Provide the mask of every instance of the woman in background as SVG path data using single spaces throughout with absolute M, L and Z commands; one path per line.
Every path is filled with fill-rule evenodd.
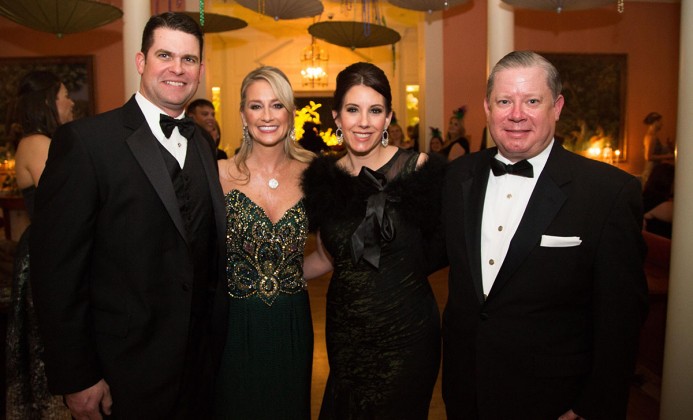
M 442 134 L 440 130 L 434 127 L 430 127 L 431 132 L 431 136 L 429 144 L 429 153 L 436 153 L 442 155 L 442 151 L 444 142 L 442 138 Z
M 463 119 L 466 113 L 466 105 L 454 110 L 450 119 L 445 143 L 441 152 L 450 161 L 451 161 L 459 157 L 470 153 L 470 148 L 469 141 L 466 137 L 466 128 L 465 130 Z
M 227 251 L 226 266 L 229 301 L 227 338 L 217 382 L 215 409 L 215 419 L 310 419 L 310 401 L 313 343 L 313 329 L 308 295 L 302 269 L 304 249 L 308 227 L 299 177 L 315 155 L 300 147 L 294 140 L 294 95 L 288 79 L 279 69 L 265 66 L 250 72 L 242 82 L 240 109 L 243 128 L 243 140 L 239 152 L 230 159 L 219 161 L 219 174 L 227 209 Z
M 42 360 L 43 346 L 39 338 L 29 281 L 30 274 L 29 259 L 29 228 L 27 228 L 18 243 L 14 266 L 10 316 L 8 321 L 7 346 L 7 419 L 60 418 L 71 419 L 70 413 L 63 403 L 61 397 L 51 395 L 47 387 L 44 364 Z M 19 123 L 22 134 L 15 156 L 15 168 L 17 185 L 23 195 L 27 212 L 32 215 L 35 189 L 38 184 L 46 163 L 51 138 L 59 125 L 72 121 L 74 103 L 70 98 L 66 87 L 53 73 L 45 71 L 32 71 L 22 78 L 19 85 L 13 120 Z
M 383 71 L 370 63 L 355 63 L 338 74 L 334 96 L 333 116 L 337 127 L 336 134 L 347 150 L 343 157 L 322 157 L 315 160 L 304 174 L 303 183 L 311 228 L 317 229 L 317 250 L 306 258 L 304 273 L 307 280 L 333 270 L 327 294 L 326 313 L 326 343 L 330 369 L 319 419 L 426 419 L 434 385 L 438 374 L 440 354 L 440 327 L 438 307 L 426 276 L 434 269 L 425 255 L 431 249 L 426 242 L 436 231 L 444 162 L 413 150 L 406 150 L 390 145 L 388 129 L 392 115 L 392 98 L 389 83 Z
M 663 126 L 662 117 L 658 112 L 650 112 L 642 122 L 647 125 L 647 131 L 643 140 L 646 162 L 642 177 L 643 185 L 646 183 L 655 166 L 663 162 L 674 164 L 674 154 L 675 146 L 671 141 L 663 142 L 660 138 L 660 133 Z

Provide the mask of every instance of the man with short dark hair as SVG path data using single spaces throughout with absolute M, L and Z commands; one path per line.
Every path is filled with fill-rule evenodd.
M 141 76 L 140 90 L 121 108 L 61 127 L 53 139 L 46 167 L 38 187 L 31 245 L 32 283 L 41 334 L 45 344 L 45 362 L 50 391 L 63 395 L 74 417 L 96 419 L 105 414 L 118 418 L 203 418 L 209 407 L 214 366 L 221 348 L 213 339 L 214 328 L 224 328 L 223 306 L 212 315 L 215 290 L 223 273 L 220 257 L 224 253 L 225 213 L 213 152 L 213 145 L 190 120 L 183 118 L 185 104 L 194 95 L 204 68 L 202 61 L 203 35 L 197 22 L 183 14 L 165 13 L 151 18 L 144 29 L 141 52 L 136 53 L 136 67 Z
M 552 64 L 536 53 L 517 50 L 502 58 L 489 75 L 485 102 L 488 130 L 497 147 L 462 157 L 450 164 L 443 196 L 443 214 L 450 268 L 448 301 L 443 316 L 443 392 L 448 419 L 556 419 L 625 420 L 630 380 L 633 374 L 640 328 L 646 314 L 647 286 L 643 270 L 645 247 L 641 233 L 642 209 L 639 180 L 615 167 L 570 153 L 554 140 L 555 127 L 564 104 L 559 74 Z

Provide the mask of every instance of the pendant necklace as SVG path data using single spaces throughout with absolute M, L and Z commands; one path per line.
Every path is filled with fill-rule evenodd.
M 268 182 L 268 186 L 272 189 L 274 190 L 275 189 L 279 186 L 279 182 L 274 178 L 271 178 Z

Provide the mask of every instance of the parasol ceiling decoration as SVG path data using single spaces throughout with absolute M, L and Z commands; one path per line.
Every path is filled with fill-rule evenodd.
M 364 24 L 363 22 L 347 21 L 327 21 L 313 24 L 308 28 L 308 32 L 315 37 L 323 40 L 329 43 L 353 49 L 382 46 L 398 42 L 401 38 L 400 34 L 394 30 L 378 24 Z
M 452 7 L 454 7 L 468 2 L 470 0 L 387 0 L 393 5 L 401 8 L 419 11 L 423 11 L 431 13 L 432 11 L 447 10 Z
M 204 12 L 204 24 L 200 24 L 204 33 L 216 33 L 223 32 L 245 28 L 248 24 L 247 22 L 241 19 L 221 14 Z M 200 12 L 179 12 L 187 15 L 200 22 Z
M 322 2 L 318 0 L 235 0 L 238 4 L 261 14 L 271 17 L 275 20 L 286 20 L 303 18 L 316 16 L 322 13 L 324 9 Z
M 617 9 L 619 13 L 623 13 L 624 5 L 624 0 L 501 0 L 504 2 L 517 8 L 535 9 L 540 10 L 554 11 L 560 13 L 563 11 L 571 11 L 595 8 L 613 4 L 617 4 Z
M 0 0 L 0 15 L 21 25 L 43 32 L 54 33 L 60 38 L 65 34 L 84 32 L 110 23 L 122 17 L 123 13 L 120 9 L 114 6 L 96 1 L 83 0 Z
M 382 46 L 398 42 L 402 38 L 398 32 L 385 26 L 385 19 L 380 10 L 378 0 L 342 0 L 342 10 L 348 13 L 353 13 L 354 21 L 332 21 L 333 15 L 329 15 L 329 21 L 315 23 L 308 28 L 308 32 L 313 36 L 326 42 L 336 45 L 353 49 Z M 361 11 L 361 20 L 356 20 L 356 14 Z

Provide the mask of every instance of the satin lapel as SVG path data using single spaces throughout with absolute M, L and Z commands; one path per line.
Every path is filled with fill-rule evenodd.
M 208 182 L 215 216 L 215 222 L 217 229 L 217 238 L 225 238 L 226 232 L 226 212 L 223 193 L 220 185 L 216 157 L 212 152 L 211 145 L 208 145 L 206 140 L 200 132 L 200 130 L 196 127 L 193 144 L 196 149 L 201 159 Z
M 546 231 L 567 198 L 566 193 L 560 188 L 571 180 L 570 168 L 563 164 L 562 154 L 567 153 L 560 145 L 555 144 L 543 171 L 538 180 L 517 230 L 511 242 L 505 259 L 489 294 L 488 299 L 492 298 L 504 285 L 528 256 L 533 249 L 539 246 L 542 234 Z
M 463 182 L 462 186 L 464 209 L 464 222 L 466 235 L 465 236 L 469 263 L 473 282 L 479 303 L 484 303 L 483 284 L 481 270 L 481 225 L 483 213 L 483 207 L 490 168 L 489 159 L 485 159 L 473 169 L 473 176 Z
M 160 198 L 179 232 L 186 242 L 188 242 L 183 220 L 180 212 L 177 199 L 170 176 L 167 170 L 156 140 L 143 117 L 143 121 L 139 126 L 126 140 L 133 154 Z

